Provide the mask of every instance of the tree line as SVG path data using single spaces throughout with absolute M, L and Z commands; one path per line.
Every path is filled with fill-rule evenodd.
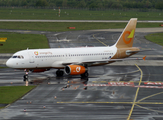
M 37 6 L 44 7 L 62 7 L 67 8 L 65 7 L 74 8 L 82 8 L 99 9 L 111 9 L 109 8 L 118 9 L 128 9 L 132 8 L 137 9 L 158 9 L 162 10 L 163 8 L 163 0 L 0 0 L 0 6 L 9 6 L 7 7 L 14 6 L 19 6 L 17 7 L 26 6 L 34 6 L 39 7 Z

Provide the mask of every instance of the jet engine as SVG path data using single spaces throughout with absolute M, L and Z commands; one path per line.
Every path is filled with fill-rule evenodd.
M 86 72 L 86 68 L 84 66 L 80 65 L 67 65 L 65 68 L 65 73 L 68 75 L 78 75 L 82 74 Z

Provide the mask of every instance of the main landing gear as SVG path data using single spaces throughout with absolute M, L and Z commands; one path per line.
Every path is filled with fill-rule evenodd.
M 88 65 L 86 63 L 84 66 L 86 69 L 85 73 L 81 74 L 81 78 L 88 78 L 89 75 L 88 70 Z
M 56 71 L 57 78 L 58 77 L 64 76 L 63 75 L 64 73 L 65 72 L 59 69 Z
M 89 74 L 87 71 L 85 73 L 81 74 L 81 78 L 88 78 Z
M 58 77 L 62 77 L 64 73 L 65 72 L 59 69 L 56 71 L 56 76 Z M 87 71 L 85 73 L 81 74 L 81 78 L 88 78 L 89 75 Z

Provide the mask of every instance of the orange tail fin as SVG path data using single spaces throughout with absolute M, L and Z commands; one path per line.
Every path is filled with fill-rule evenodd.
M 134 36 L 137 22 L 137 18 L 131 18 L 130 20 L 123 31 L 119 38 L 115 44 L 115 45 L 117 48 L 121 48 L 132 47 L 133 45 Z

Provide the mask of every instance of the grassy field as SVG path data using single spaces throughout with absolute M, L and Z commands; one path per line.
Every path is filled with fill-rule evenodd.
M 0 14 L 1 18 L 0 19 L 45 19 L 58 20 L 62 19 L 63 20 L 101 20 L 128 20 L 131 18 L 135 17 L 139 19 L 140 20 L 163 20 L 163 15 L 162 11 L 158 11 L 148 12 L 142 12 L 138 10 L 111 10 L 113 9 L 107 10 L 102 10 L 98 11 L 94 10 L 73 9 L 61 9 L 60 17 L 58 16 L 59 10 L 57 9 L 31 9 L 13 8 L 0 8 Z
M 36 87 L 34 86 L 2 86 L 4 87 L 0 87 L 0 104 L 8 104 L 12 103 L 21 97 L 28 92 L 34 88 Z
M 0 22 L 1 29 L 14 29 L 29 30 L 46 31 L 52 31 L 56 32 L 65 31 L 75 31 L 73 30 L 71 29 L 67 29 L 67 27 L 76 27 L 76 29 L 75 30 L 85 30 L 100 29 L 108 29 L 119 28 L 123 28 L 125 27 L 127 23 L 86 23 L 82 22 L 80 23 L 74 22 L 76 23 L 71 22 L 65 23 L 59 22 L 61 23 L 47 23 L 43 22 L 45 23 L 35 22 L 37 23 L 33 22 Z M 137 28 L 143 28 L 156 27 L 160 27 L 160 23 L 137 23 Z
M 1 67 L 0 65 L 0 69 L 6 68 L 8 67 Z
M 128 10 L 129 11 L 117 10 L 105 10 L 101 11 L 81 10 L 75 10 L 61 9 L 61 17 L 58 17 L 58 10 L 50 9 L 32 9 L 12 8 L 0 8 L 0 14 L 1 18 L 0 19 L 47 19 L 56 20 L 60 19 L 65 20 L 65 19 L 72 20 L 128 20 L 133 17 L 139 18 L 137 19 L 140 20 L 163 20 L 163 16 L 162 13 L 157 11 L 153 12 L 144 12 Z M 123 28 L 125 27 L 127 23 L 52 23 L 22 22 L 0 22 L 1 29 L 16 29 L 27 30 L 48 31 L 53 31 L 57 32 L 66 31 L 75 31 L 71 29 L 67 29 L 67 27 L 76 27 L 76 29 L 75 30 L 83 30 L 102 29 Z M 0 37 L 6 37 L 8 38 L 6 43 L 4 43 L 4 46 L 0 47 L 0 53 L 13 53 L 20 50 L 28 48 L 48 48 L 48 43 L 47 38 L 43 35 L 36 35 L 8 33 L 2 33 L 1 32 Z M 159 27 L 160 23 L 137 23 L 137 28 Z
M 67 27 L 76 27 L 76 29 L 75 30 L 83 30 L 100 29 L 104 29 L 119 28 L 123 28 L 125 27 L 127 23 L 43 23 L 19 22 L 0 22 L 1 29 L 15 29 L 28 30 L 49 31 L 54 31 L 58 32 L 63 31 L 69 31 L 70 29 L 67 29 Z M 17 51 L 26 49 L 27 48 L 31 49 L 36 48 L 34 49 L 41 48 L 47 48 L 49 47 L 47 39 L 45 35 L 26 34 L 10 33 L 1 32 L 0 35 L 0 37 L 4 37 L 8 39 L 7 40 L 2 47 L 1 45 L 0 48 L 0 53 L 13 53 Z M 137 28 L 160 27 L 159 25 L 161 24 L 158 23 L 138 23 L 137 26 Z M 74 30 L 71 29 L 72 32 Z
M 38 48 L 49 48 L 48 42 L 46 36 L 44 35 L 27 34 L 26 34 L 10 33 L 0 33 L 0 37 L 2 37 L 3 39 L 3 37 L 7 38 L 6 42 L 2 44 L 4 45 L 2 46 L 0 46 L 0 53 L 12 53 L 16 52 L 20 50 L 23 50 L 29 48 L 29 49 Z
M 152 33 L 154 34 L 150 34 L 144 37 L 146 38 L 146 39 L 150 41 L 163 46 L 163 33 Z

